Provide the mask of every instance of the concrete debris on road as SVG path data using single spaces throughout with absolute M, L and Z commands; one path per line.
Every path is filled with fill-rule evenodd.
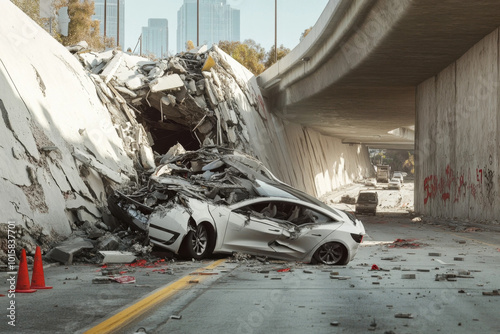
M 403 318 L 408 319 L 412 319 L 415 317 L 410 313 L 397 313 L 396 315 L 395 313 L 395 318 Z
M 412 248 L 412 249 L 416 248 L 420 248 L 421 246 L 425 246 L 425 244 L 419 242 L 415 242 L 416 239 L 400 239 L 398 238 L 391 244 L 386 247 L 391 248 Z
M 490 292 L 482 292 L 482 295 L 489 296 L 500 296 L 500 290 L 494 290 Z
M 133 252 L 115 251 L 99 251 L 100 254 L 104 256 L 102 263 L 129 263 L 133 262 L 136 258 L 136 257 Z
M 340 203 L 351 204 L 355 204 L 356 202 L 356 198 L 348 195 L 343 195 L 341 198 Z
M 94 246 L 91 242 L 80 237 L 78 237 L 73 239 L 69 239 L 65 241 L 58 246 L 52 249 L 47 255 L 51 259 L 62 263 L 66 265 L 71 265 L 75 256 L 85 250 L 90 250 L 94 248 Z

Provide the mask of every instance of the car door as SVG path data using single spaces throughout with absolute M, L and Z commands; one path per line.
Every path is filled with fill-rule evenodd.
M 234 209 L 230 212 L 227 223 L 223 243 L 221 250 L 226 251 L 239 251 L 257 254 L 270 255 L 275 253 L 274 249 L 269 245 L 283 235 L 285 229 L 279 223 L 270 219 L 270 217 L 260 212 L 264 209 L 275 205 L 270 201 L 263 201 L 261 202 L 252 204 Z
M 300 214 L 297 219 L 293 219 L 289 222 L 292 226 L 284 230 L 283 234 L 270 245 L 281 257 L 285 257 L 291 259 L 301 259 L 317 246 L 329 235 L 344 223 L 311 207 L 300 205 L 296 205 L 299 209 Z

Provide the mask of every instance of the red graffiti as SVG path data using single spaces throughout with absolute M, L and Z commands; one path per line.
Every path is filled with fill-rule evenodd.
M 424 204 L 427 204 L 428 200 L 434 198 L 437 192 L 438 187 L 437 185 L 438 181 L 437 180 L 437 176 L 433 175 L 431 175 L 424 179 L 424 189 L 426 193 L 426 197 L 424 199 Z
M 475 171 L 476 172 L 475 179 L 472 175 L 474 171 L 469 169 L 465 174 L 467 175 L 467 181 L 465 181 L 465 175 L 455 172 L 448 164 L 442 176 L 434 175 L 430 175 L 424 179 L 424 205 L 428 203 L 430 200 L 440 196 L 444 203 L 452 198 L 454 203 L 458 202 L 467 195 L 468 191 L 474 200 L 488 200 L 492 203 L 493 189 L 494 171 L 493 171 L 486 167 L 482 169 L 478 167 Z M 485 186 L 483 184 L 483 175 L 487 176 Z

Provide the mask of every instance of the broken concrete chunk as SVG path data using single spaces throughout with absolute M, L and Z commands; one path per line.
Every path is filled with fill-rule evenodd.
M 89 241 L 79 237 L 73 239 L 67 240 L 62 243 L 48 252 L 47 256 L 54 260 L 62 263 L 66 265 L 72 265 L 74 256 L 78 254 L 85 249 L 92 249 L 94 248 L 93 244 Z
M 170 94 L 166 95 L 168 96 L 163 96 L 161 99 L 161 103 L 162 103 L 168 106 L 169 105 L 175 106 L 176 104 L 176 97 Z
M 117 51 L 117 52 L 110 62 L 108 62 L 106 66 L 100 75 L 106 84 L 107 83 L 111 80 L 121 64 L 123 60 L 123 52 L 119 51 Z
M 112 282 L 113 280 L 113 278 L 111 277 L 104 276 L 102 277 L 96 277 L 92 280 L 92 284 L 107 284 Z
M 98 241 L 99 243 L 97 247 L 98 249 L 107 250 L 117 250 L 119 246 L 121 241 L 119 237 L 114 235 L 109 234 L 99 238 Z
M 172 90 L 177 88 L 184 87 L 184 83 L 178 74 L 171 74 L 173 75 L 164 76 L 156 79 L 152 81 L 149 85 L 151 89 L 152 92 L 156 92 L 168 90 Z
M 71 46 L 66 46 L 66 48 L 69 52 L 74 53 L 80 52 L 85 50 L 88 49 L 88 43 L 85 41 L 81 41 L 76 44 Z
M 98 252 L 104 256 L 102 263 L 132 263 L 136 258 L 136 257 L 133 253 L 129 252 L 119 251 L 100 251 Z
M 400 277 L 403 279 L 416 279 L 416 274 L 404 274 Z
M 139 89 L 144 86 L 143 80 L 144 76 L 145 75 L 139 74 L 135 76 L 126 81 L 125 84 L 127 88 L 134 91 Z
M 156 167 L 154 160 L 154 155 L 153 151 L 150 146 L 141 145 L 140 148 L 140 160 L 143 168 L 147 169 L 145 170 L 151 169 Z
M 119 86 L 116 86 L 115 89 L 119 92 L 127 95 L 133 98 L 137 97 L 137 94 L 131 90 L 127 88 Z
M 168 64 L 168 70 L 173 72 L 177 74 L 183 74 L 187 72 L 185 68 L 181 65 L 178 58 L 176 57 L 175 57 L 171 59 Z

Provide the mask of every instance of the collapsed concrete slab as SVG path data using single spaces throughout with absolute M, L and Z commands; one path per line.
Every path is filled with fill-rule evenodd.
M 52 236 L 54 241 L 59 236 L 68 236 L 75 228 L 73 224 L 81 219 L 100 218 L 99 210 L 106 205 L 107 188 L 137 177 L 135 165 L 140 163 L 139 151 L 141 147 L 149 146 L 146 136 L 117 102 L 108 98 L 109 107 L 101 101 L 101 92 L 96 87 L 95 82 L 71 53 L 11 3 L 2 1 L 0 16 L 0 127 L 0 155 L 2 162 L 0 169 L 0 203 L 0 209 L 5 219 L 0 224 L 11 220 L 29 230 L 29 226 L 40 226 L 45 236 Z M 143 156 L 151 161 L 151 155 L 144 150 Z M 83 42 L 78 48 L 75 52 L 84 47 Z

